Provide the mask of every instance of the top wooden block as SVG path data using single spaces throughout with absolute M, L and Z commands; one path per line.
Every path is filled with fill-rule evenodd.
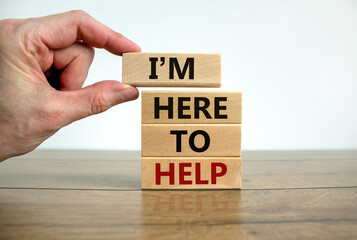
M 123 83 L 139 87 L 220 87 L 221 85 L 221 58 L 220 54 L 200 54 L 178 53 L 123 53 L 122 81 Z

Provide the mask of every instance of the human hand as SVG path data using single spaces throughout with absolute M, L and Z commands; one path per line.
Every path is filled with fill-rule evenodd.
M 40 18 L 26 19 L 9 19 L 0 21 L 0 161 L 10 157 L 23 154 L 33 150 L 62 127 L 82 118 L 105 111 L 116 104 L 136 99 L 138 95 L 137 88 L 115 81 L 103 81 L 87 87 L 82 88 L 94 55 L 93 47 L 104 48 L 110 52 L 117 55 L 127 52 L 139 52 L 141 48 L 123 36 L 100 23 L 81 10 L 64 13 Z

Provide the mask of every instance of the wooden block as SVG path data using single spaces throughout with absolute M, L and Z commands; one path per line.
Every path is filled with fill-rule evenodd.
M 170 157 L 142 157 L 142 188 L 145 189 L 237 189 L 241 188 L 241 158 L 235 157 L 207 157 L 203 158 L 197 157 L 186 158 Z
M 210 123 L 239 124 L 241 123 L 242 107 L 242 93 L 233 91 L 142 91 L 142 123 L 158 123 L 162 124 L 185 123 Z
M 122 82 L 128 84 L 139 87 L 220 87 L 221 83 L 221 58 L 220 54 L 205 54 L 173 53 L 123 53 L 122 72 Z
M 163 156 L 178 156 L 182 157 L 193 156 L 212 156 L 216 157 L 223 156 L 235 156 L 237 157 L 241 155 L 241 124 L 142 124 L 142 146 L 141 148 L 142 156 L 152 157 Z

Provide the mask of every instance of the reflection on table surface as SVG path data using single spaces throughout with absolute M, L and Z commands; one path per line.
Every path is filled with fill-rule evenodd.
M 179 214 L 185 217 L 188 213 L 193 220 L 196 217 L 203 217 L 208 219 L 219 214 L 234 216 L 234 220 L 239 220 L 240 199 L 241 193 L 239 190 L 220 190 L 194 191 L 196 190 L 184 191 L 177 190 L 173 191 L 142 191 L 142 205 L 143 217 L 150 217 L 148 218 L 156 217 L 160 218 L 164 215 L 169 214 L 170 216 Z M 167 222 L 168 218 L 163 221 Z M 185 222 L 185 219 L 181 220 Z
M 172 191 L 142 191 L 142 215 L 143 235 L 145 239 L 151 239 L 158 235 L 165 239 L 163 236 L 175 238 L 187 238 L 188 236 L 192 239 L 197 239 L 204 237 L 211 239 L 216 237 L 220 239 L 227 234 L 230 238 L 239 239 L 241 235 L 240 216 L 240 208 L 241 190 L 203 190 L 197 191 L 193 190 L 183 191 L 178 190 Z M 213 231 L 210 236 L 206 233 Z

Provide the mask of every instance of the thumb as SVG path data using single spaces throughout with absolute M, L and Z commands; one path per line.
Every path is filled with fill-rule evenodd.
M 135 87 L 128 85 L 115 81 L 102 81 L 81 89 L 80 90 L 60 92 L 60 98 L 62 109 L 62 113 L 63 120 L 62 124 L 63 126 L 67 125 L 72 122 L 86 117 L 92 115 L 104 112 L 113 106 L 124 102 L 134 100 L 138 98 L 139 92 Z

